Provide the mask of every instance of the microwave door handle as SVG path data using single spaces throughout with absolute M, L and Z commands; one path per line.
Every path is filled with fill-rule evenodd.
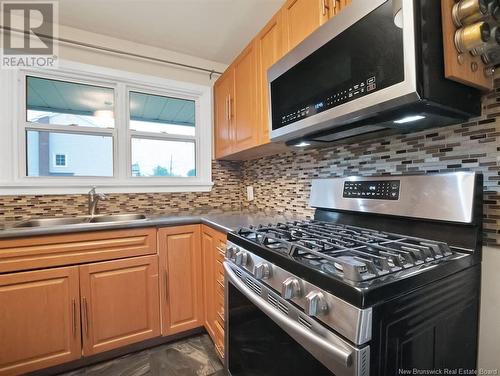
M 350 367 L 352 364 L 352 352 L 347 349 L 328 342 L 326 340 L 305 328 L 297 322 L 286 316 L 259 297 L 242 282 L 236 275 L 227 262 L 224 262 L 224 267 L 226 279 L 232 283 L 236 287 L 256 306 L 288 333 L 291 337 L 300 338 L 302 344 L 305 349 L 312 350 L 316 353 L 328 355 L 334 358 L 336 362 L 345 367 Z M 319 351 L 314 351 L 316 349 Z

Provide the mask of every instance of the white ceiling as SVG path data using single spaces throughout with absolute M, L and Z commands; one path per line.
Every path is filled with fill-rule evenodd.
M 59 23 L 64 25 L 105 35 L 174 51 L 214 61 L 228 64 L 266 23 L 285 0 L 83 0 L 59 0 Z

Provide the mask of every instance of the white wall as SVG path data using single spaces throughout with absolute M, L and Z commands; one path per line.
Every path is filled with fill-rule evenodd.
M 483 247 L 482 280 L 481 308 L 480 323 L 479 356 L 478 367 L 485 369 L 500 369 L 500 247 Z
M 208 72 L 202 72 L 158 62 L 122 55 L 64 42 L 58 42 L 59 51 L 58 55 L 61 59 L 73 61 L 137 73 L 210 86 L 214 83 L 218 76 L 214 74 L 211 80 Z M 164 60 L 176 62 L 222 72 L 227 68 L 227 64 L 217 62 L 151 46 L 128 41 L 62 25 L 58 25 L 59 37 L 64 40 L 75 41 L 85 45 L 91 45 L 109 49 L 117 50 Z M 165 38 L 175 38 L 175 35 L 165 35 Z M 22 35 L 18 33 L 14 35 L 18 38 Z M 0 35 L 5 31 L 0 29 Z
M 190 82 L 203 85 L 212 85 L 218 76 L 214 75 L 210 81 L 208 73 L 195 71 L 155 62 L 108 53 L 65 43 L 59 43 L 59 54 L 62 59 L 75 61 L 88 64 L 96 65 L 143 74 L 151 75 L 176 80 Z M 108 48 L 130 52 L 136 54 L 202 67 L 211 70 L 222 72 L 227 68 L 226 64 L 216 62 L 154 47 L 93 33 L 60 25 L 59 30 L 60 38 L 67 39 Z M 166 35 L 165 37 L 176 37 Z

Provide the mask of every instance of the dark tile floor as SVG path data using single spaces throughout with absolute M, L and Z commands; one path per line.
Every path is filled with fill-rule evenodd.
M 212 343 L 208 336 L 204 334 L 142 351 L 128 355 L 105 362 L 90 366 L 71 372 L 58 375 L 61 376 L 141 376 L 145 375 L 150 376 L 221 376 L 226 375 L 223 370 L 223 367 L 216 354 Z

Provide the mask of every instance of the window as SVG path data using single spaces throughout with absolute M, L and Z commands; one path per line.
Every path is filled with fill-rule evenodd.
M 132 176 L 141 177 L 196 177 L 196 152 L 195 101 L 162 96 L 131 91 L 129 95 L 129 124 L 131 131 L 131 148 L 132 162 L 131 166 Z
M 69 177 L 76 176 L 99 177 L 113 177 L 114 102 L 114 88 L 43 78 L 32 76 L 26 76 L 26 99 L 25 114 L 26 122 L 24 126 L 26 142 L 26 169 L 28 177 Z M 67 155 L 72 161 L 71 167 L 66 166 Z M 66 149 L 67 153 L 61 154 Z
M 64 154 L 55 154 L 55 166 L 58 167 L 66 167 L 66 155 Z
M 110 88 L 64 81 L 28 76 L 26 80 L 26 118 L 28 122 L 41 124 L 64 125 L 99 128 L 114 128 L 114 90 Z
M 14 98 L 12 103 L 18 115 L 10 121 L 0 122 L 4 137 L 0 142 L 0 194 L 43 193 L 79 193 L 87 191 L 93 184 L 105 192 L 170 192 L 209 191 L 211 187 L 211 87 L 168 80 L 104 68 L 61 62 L 59 70 L 21 70 L 4 72 L 3 77 L 11 76 L 10 87 L 0 84 L 0 95 L 7 100 L 0 100 L 0 107 L 8 113 L 9 98 Z M 11 140 L 13 147 L 8 147 L 7 139 Z
M 26 139 L 27 147 L 27 176 L 34 177 L 38 177 L 63 176 L 67 177 L 76 176 L 99 177 L 108 177 L 113 176 L 113 141 L 112 136 L 98 135 L 90 135 L 78 133 L 66 133 L 28 130 Z M 61 150 L 70 150 L 71 160 L 71 167 L 67 167 L 66 162 L 67 158 L 66 154 L 60 154 Z M 54 154 L 53 160 L 49 157 Z

